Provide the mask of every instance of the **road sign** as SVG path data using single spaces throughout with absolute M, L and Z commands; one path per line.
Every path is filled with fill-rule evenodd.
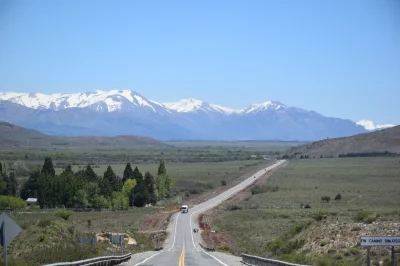
M 0 223 L 2 227 L 5 226 L 5 234 L 1 233 L 2 235 L 0 242 L 0 243 L 3 247 L 7 247 L 22 230 L 22 228 L 4 212 L 0 214 Z
M 110 237 L 110 241 L 113 243 L 122 243 L 124 240 L 124 235 L 111 235 Z
M 95 238 L 86 238 L 78 237 L 78 242 L 81 243 L 96 243 L 97 241 L 97 239 Z
M 7 266 L 7 247 L 22 230 L 22 228 L 4 212 L 0 214 L 0 222 L 1 226 L 0 233 L 0 244 L 4 247 L 3 251 L 4 261 L 4 265 Z
M 400 246 L 400 236 L 361 236 L 360 239 L 360 245 L 363 246 Z

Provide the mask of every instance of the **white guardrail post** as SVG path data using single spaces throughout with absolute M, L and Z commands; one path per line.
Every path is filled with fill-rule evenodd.
M 247 265 L 264 266 L 277 266 L 275 265 L 284 266 L 307 266 L 309 265 L 296 264 L 283 261 L 276 260 L 254 256 L 246 254 L 242 254 L 242 262 Z
M 61 262 L 50 264 L 46 264 L 42 266 L 96 266 L 100 266 L 105 265 L 109 266 L 113 265 L 117 265 L 123 262 L 130 260 L 132 255 L 133 254 L 129 253 L 124 255 L 118 256 L 106 256 L 89 259 L 71 262 Z

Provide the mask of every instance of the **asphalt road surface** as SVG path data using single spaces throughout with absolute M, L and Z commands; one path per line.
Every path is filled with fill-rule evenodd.
M 199 245 L 200 237 L 200 231 L 194 234 L 193 229 L 197 229 L 196 222 L 197 215 L 216 206 L 236 193 L 242 190 L 251 184 L 261 176 L 267 172 L 280 165 L 285 161 L 281 160 L 270 166 L 255 173 L 237 185 L 213 198 L 206 201 L 189 209 L 189 213 L 179 213 L 175 220 L 175 231 L 174 229 L 172 244 L 164 248 L 164 250 L 154 254 L 154 255 L 135 265 L 147 266 L 154 265 L 160 265 L 197 266 L 228 265 L 220 260 L 211 253 L 203 250 Z

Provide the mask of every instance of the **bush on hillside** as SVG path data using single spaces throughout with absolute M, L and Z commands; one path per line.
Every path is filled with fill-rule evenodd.
M 73 213 L 72 211 L 68 210 L 60 210 L 56 211 L 56 216 L 65 219 L 63 220 L 68 220 L 69 218 Z
M 11 196 L 6 196 L 2 195 L 1 197 L 0 195 L 0 209 L 12 210 L 17 209 L 21 209 L 27 207 L 27 205 L 25 201 L 19 198 Z

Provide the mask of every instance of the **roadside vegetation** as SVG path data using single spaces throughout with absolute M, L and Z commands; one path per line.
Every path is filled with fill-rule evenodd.
M 185 142 L 184 147 L 171 148 L 126 150 L 109 148 L 88 150 L 68 149 L 60 153 L 60 148 L 44 150 L 29 150 L 17 149 L 0 152 L 0 206 L 24 229 L 8 248 L 9 265 L 41 265 L 45 263 L 76 260 L 92 257 L 90 245 L 78 244 L 77 237 L 96 237 L 98 241 L 95 251 L 95 256 L 111 254 L 110 234 L 125 234 L 125 251 L 140 252 L 153 249 L 164 241 L 169 218 L 182 202 L 192 202 L 227 188 L 238 182 L 243 175 L 263 168 L 281 154 L 272 150 L 277 144 L 266 144 L 261 148 L 253 142 L 250 148 L 243 145 L 222 147 L 214 146 L 210 143 L 202 143 L 193 148 Z M 28 198 L 38 198 L 38 204 L 29 206 L 24 202 Z
M 399 158 L 378 158 L 346 158 L 289 160 L 288 165 L 280 169 L 263 184 L 258 184 L 247 190 L 239 197 L 233 198 L 207 215 L 208 232 L 215 230 L 216 234 L 208 233 L 208 239 L 215 240 L 213 244 L 221 250 L 228 251 L 238 255 L 245 253 L 300 263 L 319 265 L 361 265 L 366 258 L 366 249 L 359 247 L 359 235 L 397 235 L 400 218 L 399 202 L 400 170 Z M 372 260 L 385 262 L 389 257 L 387 248 L 372 248 Z

